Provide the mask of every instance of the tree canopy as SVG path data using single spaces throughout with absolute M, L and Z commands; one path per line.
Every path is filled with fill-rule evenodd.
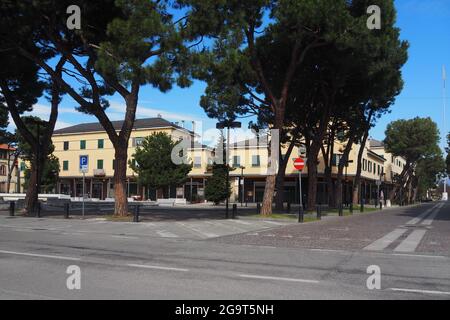
M 183 164 L 178 165 L 173 163 L 171 159 L 171 151 L 181 142 L 174 142 L 170 136 L 166 133 L 161 132 L 150 135 L 143 140 L 141 145 L 136 148 L 136 151 L 133 155 L 133 160 L 129 161 L 130 167 L 138 174 L 138 180 L 140 184 L 154 188 L 160 188 L 172 185 L 178 185 L 184 183 L 188 174 L 192 170 L 192 165 L 184 164 L 187 163 L 187 159 L 183 160 Z

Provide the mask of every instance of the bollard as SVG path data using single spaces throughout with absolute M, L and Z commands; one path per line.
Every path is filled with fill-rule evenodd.
M 303 223 L 304 221 L 304 212 L 303 207 L 301 204 L 299 207 L 298 221 L 299 223 Z
M 10 204 L 9 214 L 12 218 L 15 214 L 15 203 L 16 202 L 12 201 L 11 200 Z
M 339 205 L 339 216 L 342 217 L 343 215 L 343 205 L 341 202 Z
M 69 219 L 69 215 L 70 205 L 69 203 L 65 203 L 64 206 L 64 217 L 65 219 Z
M 36 217 L 39 218 L 41 217 L 41 204 L 38 200 L 36 208 Z
M 383 206 L 383 204 L 381 200 L 379 206 L 380 204 L 380 210 L 382 210 Z
M 140 207 L 141 206 L 137 205 L 135 207 L 134 213 L 133 222 L 137 222 L 135 223 L 139 222 L 139 215 Z
M 349 207 L 350 213 L 351 214 L 353 214 L 353 203 L 354 202 L 350 203 L 350 209 Z
M 317 220 L 321 220 L 322 216 L 322 210 L 320 205 L 318 205 L 317 208 Z
M 237 214 L 237 204 L 233 204 L 232 211 L 232 217 L 230 218 L 234 219 L 235 219 L 235 218 Z
M 289 201 L 287 204 L 287 213 L 290 213 L 291 211 L 291 204 Z
M 261 204 L 259 203 L 257 203 L 257 214 L 260 214 L 261 212 Z
M 362 199 L 360 207 L 360 211 L 361 213 L 364 212 L 364 202 Z

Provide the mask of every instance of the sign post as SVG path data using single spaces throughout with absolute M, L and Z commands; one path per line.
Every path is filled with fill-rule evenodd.
M 299 201 L 300 205 L 299 210 L 298 222 L 303 223 L 304 221 L 303 198 L 302 200 L 302 182 L 301 175 L 305 165 L 305 160 L 301 158 L 297 158 L 295 159 L 294 160 L 294 165 L 295 169 L 297 169 L 299 173 Z
M 89 161 L 88 156 L 83 155 L 85 156 L 80 156 L 80 169 L 83 174 L 83 182 L 82 191 L 83 195 L 82 200 L 82 216 L 84 220 L 85 212 L 85 175 L 87 171 L 88 173 L 88 165 Z

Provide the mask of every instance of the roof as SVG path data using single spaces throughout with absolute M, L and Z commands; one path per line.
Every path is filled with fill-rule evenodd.
M 384 147 L 384 143 L 382 141 L 374 140 L 376 139 L 372 139 L 368 142 L 370 143 L 370 147 L 373 148 L 380 147 Z
M 2 150 L 15 151 L 15 148 L 13 148 L 9 146 L 6 144 L 0 144 L 0 149 Z
M 169 121 L 162 118 L 147 118 L 145 119 L 136 119 L 134 125 L 133 129 L 140 129 L 163 128 L 171 128 L 187 130 Z M 80 124 L 73 126 L 57 130 L 54 131 L 54 135 L 65 134 L 85 133 L 90 132 L 104 132 L 105 130 L 99 122 L 89 123 Z M 124 121 L 120 120 L 121 121 L 113 121 L 111 122 L 113 126 L 116 130 L 120 130 L 122 126 Z

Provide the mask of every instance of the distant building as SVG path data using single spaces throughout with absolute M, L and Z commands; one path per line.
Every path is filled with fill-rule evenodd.
M 114 172 L 114 149 L 106 133 L 99 123 L 89 123 L 56 130 L 52 139 L 55 146 L 54 155 L 59 158 L 61 168 L 57 191 L 75 197 L 82 197 L 82 174 L 79 168 L 80 156 L 89 156 L 89 169 L 86 175 L 86 184 L 85 189 L 89 197 L 100 199 L 114 198 L 113 176 Z M 255 139 L 230 144 L 230 163 L 235 169 L 230 174 L 232 189 L 231 201 L 262 202 L 268 166 L 268 148 L 266 142 Z M 204 190 L 212 171 L 211 168 L 216 156 L 213 148 L 195 142 L 188 150 L 187 155 L 194 165 L 186 184 L 155 190 L 138 184 L 136 174 L 130 167 L 127 171 L 127 192 L 129 197 L 138 196 L 143 199 L 182 198 L 195 202 L 204 201 Z M 367 203 L 374 202 L 377 197 L 377 181 L 382 181 L 380 188 L 388 192 L 395 174 L 399 174 L 404 164 L 404 159 L 393 157 L 385 151 L 381 142 L 372 139 L 368 141 L 364 150 L 362 168 L 362 186 L 361 195 Z M 174 140 L 187 139 L 195 140 L 194 133 L 176 124 L 159 117 L 136 120 L 130 139 L 128 153 L 130 160 L 135 150 L 145 137 L 157 132 L 167 132 Z M 285 200 L 295 204 L 299 202 L 298 187 L 299 189 L 298 173 L 293 166 L 293 161 L 289 161 L 286 171 Z M 345 180 L 343 192 L 344 203 L 348 203 L 352 200 L 351 189 L 357 166 L 356 161 L 360 146 L 356 144 L 349 155 L 352 161 L 345 170 Z M 327 203 L 327 188 L 324 176 L 324 163 L 320 153 L 319 160 L 318 203 Z M 334 149 L 332 174 L 335 181 L 340 157 L 345 144 L 337 141 Z M 304 194 L 307 198 L 307 168 L 305 168 L 302 181 Z M 119 131 L 123 121 L 116 121 L 112 124 Z M 295 159 L 300 152 L 296 147 L 290 156 Z
M 17 167 L 18 161 L 14 161 L 13 153 L 15 152 L 15 149 L 5 144 L 0 144 L 0 193 L 16 193 L 20 191 L 19 188 L 18 165 Z M 9 190 L 8 190 L 7 184 L 9 172 L 12 167 L 11 180 Z

